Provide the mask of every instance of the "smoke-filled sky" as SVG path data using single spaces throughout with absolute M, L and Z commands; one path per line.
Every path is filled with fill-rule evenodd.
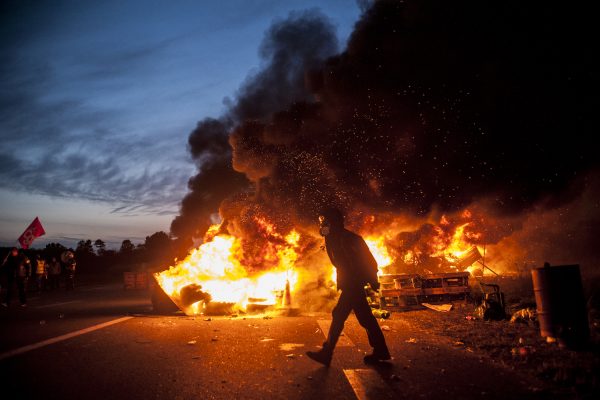
M 258 74 L 270 51 L 265 37 L 272 25 L 289 18 L 302 20 L 303 10 L 324 20 L 332 37 L 322 46 L 323 57 L 332 55 L 343 47 L 366 2 L 305 0 L 299 1 L 256 0 L 196 1 L 8 1 L 0 4 L 0 42 L 2 58 L 0 71 L 0 245 L 11 245 L 35 216 L 39 216 L 48 234 L 34 243 L 39 246 L 53 240 L 70 246 L 82 239 L 103 239 L 116 248 L 124 238 L 137 242 L 158 230 L 169 231 L 171 222 L 179 211 L 179 204 L 187 191 L 187 180 L 198 172 L 188 150 L 188 137 L 203 118 L 230 114 L 237 92 L 249 78 Z M 238 110 L 241 118 L 248 115 Z
M 492 3 L 473 0 L 379 0 L 369 4 L 340 50 L 328 17 L 314 12 L 293 15 L 271 26 L 260 46 L 261 67 L 246 78 L 223 111 L 200 121 L 188 141 L 197 169 L 170 231 L 179 238 L 202 237 L 218 209 L 225 222 L 220 228 L 243 239 L 251 259 L 267 245 L 259 241 L 260 220 L 269 219 L 282 234 L 294 227 L 313 232 L 318 210 L 333 205 L 345 210 L 350 228 L 364 232 L 386 229 L 399 217 L 421 221 L 438 220 L 447 213 L 454 228 L 463 210 L 479 223 L 478 244 L 496 244 L 517 237 L 521 256 L 549 260 L 589 261 L 598 259 L 595 246 L 590 246 L 600 223 L 600 203 L 596 196 L 600 162 L 593 143 L 598 131 L 596 111 L 598 81 L 596 55 L 597 24 L 590 9 L 563 4 L 508 1 Z M 432 226 L 424 225 L 415 231 L 402 231 L 394 239 L 401 249 L 409 238 L 426 237 Z M 576 248 L 580 249 L 575 260 L 562 254 L 539 250 Z M 575 218 L 561 218 L 580 208 L 587 210 Z M 562 234 L 560 239 L 552 237 L 544 226 Z
M 479 241 L 492 245 L 525 231 L 545 235 L 529 225 L 556 226 L 561 217 L 541 225 L 538 217 L 568 215 L 573 208 L 588 210 L 557 231 L 568 232 L 572 243 L 589 243 L 600 223 L 600 203 L 597 198 L 600 163 L 593 144 L 597 131 L 597 24 L 590 10 L 565 4 L 543 3 L 424 0 L 333 1 L 243 1 L 155 3 L 139 2 L 9 2 L 2 6 L 1 38 L 4 60 L 1 66 L 0 159 L 0 240 L 8 245 L 37 214 L 49 234 L 40 242 L 101 238 L 114 245 L 127 238 L 137 241 L 160 229 L 182 239 L 201 238 L 219 210 L 225 222 L 221 228 L 243 239 L 250 258 L 260 259 L 259 221 L 267 217 L 282 234 L 294 227 L 313 231 L 317 210 L 333 204 L 346 212 L 353 230 L 385 229 L 397 217 L 423 222 L 439 219 L 444 212 L 452 220 L 468 206 L 486 233 Z M 529 254 L 530 235 L 523 235 L 518 247 Z M 586 245 L 582 258 L 596 256 L 595 247 Z

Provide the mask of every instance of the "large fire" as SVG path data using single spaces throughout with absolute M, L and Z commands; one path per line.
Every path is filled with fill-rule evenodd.
M 259 228 L 262 235 L 268 239 L 258 253 L 262 264 L 270 266 L 265 270 L 252 268 L 247 264 L 241 239 L 229 234 L 222 233 L 219 225 L 212 226 L 205 236 L 204 243 L 194 250 L 183 260 L 166 270 L 155 275 L 157 281 L 170 298 L 188 315 L 202 314 L 210 304 L 227 304 L 238 310 L 246 310 L 249 305 L 278 306 L 285 302 L 286 290 L 292 293 L 305 283 L 297 262 L 304 249 L 300 244 L 302 236 L 294 229 L 284 235 L 277 232 L 274 225 L 264 218 L 255 218 L 254 222 Z M 458 224 L 451 228 L 447 218 L 443 216 L 438 224 L 431 227 L 424 244 L 422 240 L 410 245 L 402 242 L 399 248 L 393 232 L 365 235 L 365 240 L 378 264 L 380 275 L 387 273 L 406 273 L 408 268 L 421 263 L 427 273 L 430 265 L 423 260 L 437 260 L 438 265 L 455 270 L 468 267 L 480 258 L 480 250 L 472 243 L 481 235 L 473 230 L 470 222 Z M 335 284 L 335 269 L 328 263 L 322 268 L 332 268 L 328 275 Z M 465 266 L 460 263 L 466 253 L 469 257 Z M 470 217 L 469 211 L 465 211 L 462 217 Z
M 262 305 L 274 305 L 279 301 L 287 284 L 292 291 L 298 283 L 298 275 L 294 265 L 298 256 L 297 252 L 300 235 L 294 230 L 284 237 L 284 242 L 271 245 L 264 257 L 277 260 L 277 266 L 271 270 L 251 275 L 242 262 L 242 247 L 239 239 L 231 235 L 219 233 L 219 225 L 213 225 L 207 234 L 206 242 L 194 250 L 182 261 L 155 276 L 161 287 L 186 314 L 191 315 L 200 314 L 209 302 L 213 302 L 231 304 L 240 309 L 246 309 L 249 302 Z M 186 299 L 186 289 L 191 287 L 196 296 Z M 269 225 L 265 227 L 270 230 L 273 226 Z M 199 295 L 200 294 L 209 294 L 210 297 Z M 274 231 L 269 234 L 277 235 Z

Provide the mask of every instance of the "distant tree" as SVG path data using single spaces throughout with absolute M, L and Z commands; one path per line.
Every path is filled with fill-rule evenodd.
M 94 246 L 96 247 L 96 252 L 98 256 L 102 256 L 105 252 L 106 250 L 106 246 L 105 242 L 100 239 L 98 239 L 94 242 Z
M 116 250 L 109 249 L 105 249 L 102 253 L 102 257 L 108 259 L 115 258 L 118 254 Z
M 146 237 L 144 245 L 146 249 L 150 251 L 170 249 L 171 245 L 171 240 L 167 234 L 162 231 L 160 231 Z
M 93 247 L 91 240 L 87 239 L 89 240 L 83 241 L 85 240 L 80 240 L 77 245 L 75 252 L 78 257 L 82 256 L 87 257 L 95 255 Z
M 54 243 L 54 242 L 46 245 L 43 251 L 43 256 L 49 259 L 53 257 L 59 258 L 62 253 L 67 249 L 66 247 L 59 243 Z
M 126 239 L 122 241 L 122 243 L 119 252 L 123 254 L 129 254 L 133 252 L 135 248 L 135 245 L 128 239 Z
M 173 255 L 172 242 L 169 236 L 164 231 L 160 231 L 146 237 L 144 245 L 146 256 L 146 260 L 155 267 L 160 267 L 173 259 Z
M 88 271 L 94 268 L 97 258 L 93 248 L 92 241 L 88 239 L 79 241 L 75 250 L 75 256 L 77 263 L 77 267 L 78 271 L 82 272 L 87 270 Z

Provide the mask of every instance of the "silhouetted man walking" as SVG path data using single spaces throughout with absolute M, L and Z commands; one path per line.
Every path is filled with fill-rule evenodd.
M 326 249 L 329 257 L 337 272 L 337 287 L 341 292 L 338 302 L 332 312 L 332 321 L 327 339 L 324 343 L 322 349 L 316 352 L 309 351 L 306 353 L 308 357 L 327 366 L 330 364 L 334 349 L 344 326 L 345 320 L 353 310 L 362 327 L 366 329 L 370 345 L 373 347 L 373 353 L 364 357 L 364 363 L 374 363 L 391 358 L 382 332 L 373 314 L 367 301 L 364 287 L 368 282 L 374 290 L 378 290 L 379 286 L 377 275 L 377 264 L 368 247 L 362 237 L 344 228 L 344 218 L 342 212 L 336 209 L 328 209 L 319 216 L 321 228 L 321 235 L 325 237 Z

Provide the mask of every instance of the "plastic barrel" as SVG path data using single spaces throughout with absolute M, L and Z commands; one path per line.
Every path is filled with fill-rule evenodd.
M 568 347 L 573 348 L 584 347 L 589 341 L 589 327 L 579 265 L 573 265 L 551 266 L 547 265 L 541 268 L 531 270 L 541 336 L 557 338 Z

